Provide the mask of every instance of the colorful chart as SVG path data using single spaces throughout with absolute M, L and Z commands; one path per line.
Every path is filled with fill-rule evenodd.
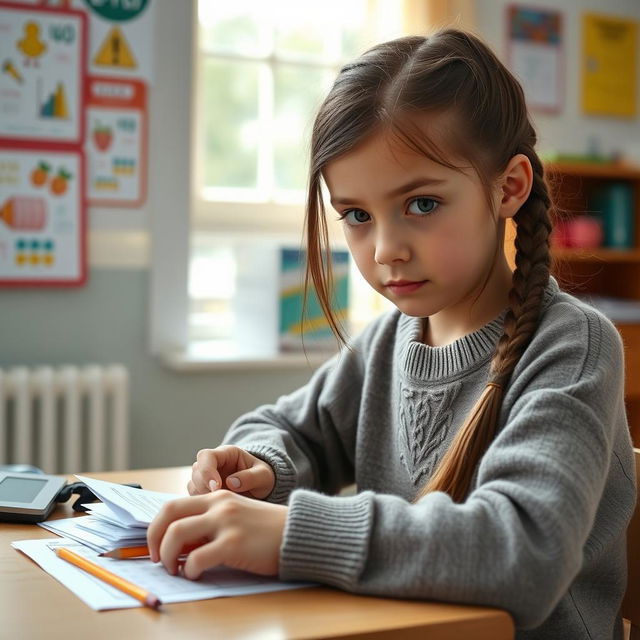
M 587 13 L 582 16 L 583 33 L 582 42 L 582 107 L 585 114 L 633 118 L 637 113 L 637 72 L 638 28 L 637 21 L 616 16 Z
M 22 145 L 58 143 L 72 145 L 79 145 L 84 137 L 84 82 L 86 75 L 86 18 L 85 13 L 54 8 L 12 5 L 0 3 L 0 65 L 0 142 Z
M 90 204 L 113 206 L 140 206 L 146 197 L 146 175 L 147 171 L 146 152 L 146 88 L 143 82 L 119 78 L 91 77 L 89 81 L 87 117 L 87 135 L 86 150 L 88 161 L 87 191 Z
M 61 118 L 65 119 L 69 117 L 69 110 L 67 104 L 66 92 L 65 92 L 63 83 L 58 83 L 54 92 L 50 94 L 49 98 L 44 102 L 40 108 L 40 116 L 44 118 Z
M 85 274 L 84 229 L 85 225 L 82 202 L 83 180 L 83 160 L 81 151 L 56 152 L 39 150 L 5 149 L 0 152 L 0 284 L 81 284 Z

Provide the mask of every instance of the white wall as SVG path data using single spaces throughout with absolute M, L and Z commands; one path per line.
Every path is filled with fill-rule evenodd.
M 550 115 L 537 112 L 532 113 L 533 122 L 539 136 L 538 150 L 543 151 L 560 151 L 568 153 L 587 153 L 590 136 L 597 136 L 601 151 L 605 153 L 621 150 L 640 164 L 640 121 L 637 117 L 632 119 L 623 119 L 583 115 L 581 107 L 581 62 L 582 40 L 582 14 L 592 12 L 640 21 L 640 0 L 559 0 L 554 3 L 547 0 L 526 0 L 522 5 L 563 11 L 564 58 L 564 76 L 565 80 L 564 103 L 562 110 L 559 114 Z M 489 43 L 502 60 L 506 61 L 507 49 L 506 8 L 513 0 L 477 0 L 476 7 L 477 32 Z M 640 87 L 640 51 L 636 68 Z

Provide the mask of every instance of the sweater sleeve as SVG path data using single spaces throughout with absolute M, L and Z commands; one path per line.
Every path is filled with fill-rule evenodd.
M 375 335 L 385 331 L 379 323 L 375 323 L 354 342 L 352 349 L 346 349 L 317 370 L 307 385 L 289 395 L 281 397 L 275 404 L 262 406 L 236 420 L 225 436 L 224 443 L 236 445 L 269 463 L 277 476 L 274 488 L 267 501 L 285 504 L 294 488 L 306 487 L 332 494 L 354 482 L 354 450 L 363 383 L 363 361 Z M 393 327 L 387 330 L 393 336 Z
M 457 505 L 443 492 L 432 492 L 414 504 L 396 496 L 365 492 L 351 497 L 330 497 L 305 490 L 295 491 L 291 498 L 280 562 L 280 578 L 313 580 L 358 593 L 480 604 L 509 610 L 519 627 L 533 628 L 546 619 L 580 570 L 587 539 L 592 528 L 610 466 L 615 432 L 626 428 L 622 396 L 623 382 L 622 347 L 614 327 L 595 314 L 583 318 L 562 340 L 546 334 L 537 339 L 551 341 L 541 357 L 521 359 L 510 389 L 518 399 L 504 404 L 509 412 L 501 417 L 501 430 L 479 463 L 475 486 L 465 502 Z M 633 481 L 624 479 L 626 498 L 612 507 L 611 532 L 622 531 L 633 507 Z

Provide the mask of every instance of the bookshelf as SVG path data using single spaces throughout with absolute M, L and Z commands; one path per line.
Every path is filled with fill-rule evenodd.
M 578 296 L 588 294 L 607 296 L 628 300 L 640 301 L 640 167 L 612 163 L 578 162 L 564 163 L 550 162 L 544 165 L 556 208 L 553 215 L 556 220 L 569 220 L 576 216 L 597 215 L 594 205 L 594 194 L 608 185 L 622 183 L 632 194 L 631 206 L 634 226 L 630 246 L 623 248 L 597 247 L 593 248 L 553 247 L 553 274 L 559 281 L 562 288 Z M 636 446 L 640 446 L 640 318 L 637 323 L 616 323 L 625 344 L 626 374 L 625 398 L 632 437 Z

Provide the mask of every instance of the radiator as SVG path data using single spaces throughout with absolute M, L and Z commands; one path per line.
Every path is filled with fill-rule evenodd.
M 121 365 L 101 366 L 89 365 L 84 367 L 66 366 L 55 368 L 48 366 L 0 369 L 0 464 L 18 463 L 35 465 L 48 473 L 72 473 L 124 469 L 128 467 L 129 436 L 128 431 L 128 371 Z

